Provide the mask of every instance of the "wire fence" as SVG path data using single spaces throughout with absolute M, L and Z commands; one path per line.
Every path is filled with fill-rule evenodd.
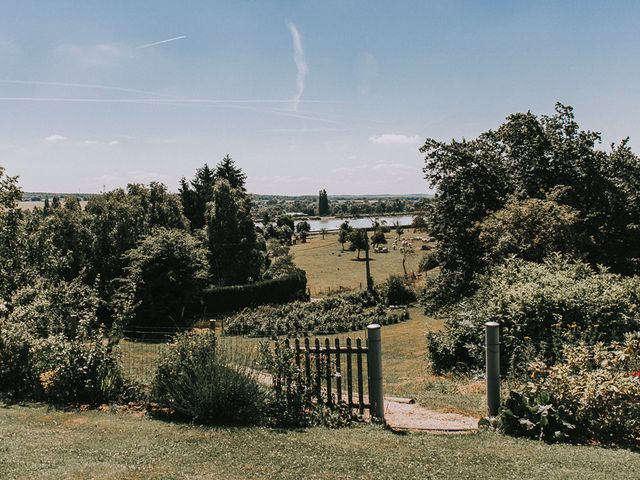
M 297 337 L 303 345 L 307 337 L 311 345 L 315 345 L 316 339 L 324 346 L 328 340 L 333 344 L 337 338 L 342 345 L 346 345 L 348 337 L 355 347 L 357 340 L 361 339 L 364 345 L 366 341 L 365 331 L 348 332 L 330 335 L 290 335 L 284 336 L 273 333 L 260 337 L 254 337 L 238 335 L 224 335 L 224 322 L 218 320 L 209 322 L 209 328 L 156 328 L 150 329 L 138 328 L 123 331 L 123 337 L 116 348 L 119 353 L 120 361 L 125 374 L 130 379 L 145 385 L 150 385 L 156 372 L 160 359 L 174 338 L 176 334 L 187 331 L 200 331 L 211 330 L 215 332 L 228 348 L 238 351 L 253 359 L 254 363 L 258 367 L 260 345 L 266 343 L 272 348 L 275 344 L 274 340 L 283 340 L 288 337 L 293 342 Z M 346 365 L 347 359 L 341 351 L 342 364 Z M 367 383 L 364 382 L 364 395 L 368 395 Z M 367 367 L 366 361 L 362 369 L 366 378 Z

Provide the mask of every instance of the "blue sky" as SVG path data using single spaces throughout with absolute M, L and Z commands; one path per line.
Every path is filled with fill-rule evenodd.
M 418 148 L 427 136 L 440 139 L 471 137 L 497 125 L 511 112 L 531 110 L 537 113 L 551 113 L 556 100 L 573 106 L 582 127 L 603 132 L 604 145 L 630 135 L 633 149 L 640 150 L 638 130 L 640 107 L 640 2 L 534 1 L 364 1 L 186 1 L 55 1 L 3 1 L 0 19 L 0 162 L 29 191 L 95 192 L 135 182 L 163 181 L 175 190 L 178 180 L 206 162 L 213 165 L 228 152 L 249 176 L 248 188 L 255 193 L 312 194 L 325 187 L 330 194 L 399 193 L 427 192 Z

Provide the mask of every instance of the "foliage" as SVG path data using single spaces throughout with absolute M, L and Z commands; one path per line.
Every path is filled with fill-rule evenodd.
M 432 295 L 450 304 L 472 291 L 474 275 L 487 269 L 487 257 L 478 226 L 493 212 L 494 217 L 485 224 L 485 238 L 490 240 L 486 246 L 494 249 L 494 254 L 523 253 L 528 256 L 540 247 L 542 251 L 558 248 L 577 248 L 591 265 L 602 264 L 619 273 L 628 274 L 638 271 L 640 252 L 640 199 L 637 193 L 640 182 L 640 160 L 630 151 L 627 139 L 607 152 L 599 148 L 600 133 L 581 130 L 574 117 L 572 108 L 557 103 L 555 115 L 538 117 L 529 112 L 510 115 L 499 128 L 484 133 L 472 140 L 444 142 L 428 139 L 420 150 L 425 156 L 425 174 L 429 184 L 437 193 L 430 219 L 431 228 L 438 242 L 438 254 L 443 273 L 458 272 L 456 276 L 445 276 L 451 282 L 457 279 L 458 283 L 441 282 L 433 286 L 442 289 Z M 540 237 L 541 245 L 523 245 L 531 228 L 535 235 L 545 234 L 539 221 L 541 217 L 554 218 L 554 230 L 549 238 Z M 516 202 L 531 199 L 542 200 L 559 188 L 562 194 L 553 199 L 558 205 L 511 204 L 506 212 L 498 213 L 509 201 Z M 500 220 L 506 220 L 521 228 L 512 239 L 508 238 L 509 229 L 500 226 Z M 577 246 L 565 238 L 573 225 L 577 237 L 589 240 Z M 495 244 L 506 239 L 508 249 Z M 501 260 L 494 255 L 488 255 L 492 263 Z M 580 221 L 575 222 L 576 211 Z
M 377 228 L 373 233 L 371 239 L 371 243 L 374 247 L 382 244 L 386 244 L 387 242 L 384 232 L 381 228 Z
M 362 292 L 362 293 L 337 295 L 314 302 L 294 302 L 279 306 L 264 306 L 253 309 L 245 309 L 237 314 L 225 320 L 225 330 L 227 334 L 240 334 L 261 337 L 265 336 L 282 335 L 328 334 L 362 329 L 373 322 L 382 325 L 397 323 L 405 319 L 404 313 L 392 314 L 387 314 L 384 307 L 379 304 L 380 300 L 377 293 Z
M 55 284 L 42 280 L 36 281 L 33 285 L 25 286 L 15 292 L 10 301 L 11 308 L 8 318 L 8 322 L 25 326 L 32 335 L 40 338 L 44 338 L 55 335 L 62 335 L 66 338 L 74 338 L 80 335 L 92 335 L 98 332 L 100 324 L 96 316 L 100 299 L 95 289 L 84 284 L 78 278 L 70 282 L 60 281 Z
M 53 335 L 35 342 L 33 349 L 33 361 L 39 382 L 39 390 L 44 399 L 51 403 L 62 404 L 78 403 L 95 405 L 115 400 L 124 393 L 126 384 L 122 370 L 113 350 L 114 343 L 100 335 L 90 338 L 77 337 L 70 339 L 62 335 Z
M 21 225 L 22 213 L 17 203 L 21 199 L 22 193 L 17 182 L 17 177 L 12 177 L 5 175 L 5 170 L 0 165 L 0 298 L 8 298 L 18 286 L 22 268 L 23 257 L 21 253 Z
M 130 290 L 136 304 L 134 314 L 129 326 L 172 326 L 181 325 L 197 310 L 197 304 L 206 281 L 208 265 L 207 260 L 207 250 L 186 231 L 173 229 L 158 228 L 135 248 L 128 251 L 124 256 L 127 262 L 126 275 L 122 288 Z
M 324 189 L 319 191 L 318 204 L 318 216 L 325 216 L 329 215 L 330 211 L 330 207 L 328 198 L 326 190 Z
M 295 300 L 308 299 L 306 290 L 307 282 L 305 272 L 294 267 L 287 275 L 246 284 L 220 287 L 212 286 L 204 289 L 202 299 L 203 308 L 205 313 L 217 313 L 228 312 L 258 305 L 283 303 Z
M 264 393 L 257 380 L 250 356 L 221 339 L 211 332 L 197 333 L 178 334 L 161 358 L 152 385 L 152 397 L 157 403 L 199 423 L 212 424 L 250 424 L 260 419 L 264 405 Z
M 574 434 L 575 425 L 570 422 L 565 408 L 561 405 L 557 407 L 552 404 L 548 392 L 530 393 L 524 393 L 513 390 L 509 392 L 509 397 L 503 402 L 498 421 L 498 428 L 506 434 L 514 436 L 522 436 L 552 443 L 570 440 Z
M 640 405 L 637 400 L 640 395 L 640 380 L 631 374 L 640 368 L 640 335 L 627 335 L 623 343 L 567 346 L 562 350 L 563 361 L 551 366 L 538 362 L 530 366 L 531 380 L 522 386 L 522 392 L 513 392 L 503 407 L 500 417 L 503 431 L 509 434 L 530 436 L 543 427 L 538 436 L 545 440 L 571 440 L 575 441 L 596 440 L 601 442 L 640 446 Z M 541 399 L 545 406 L 537 409 L 552 412 L 564 420 L 562 424 L 552 426 L 550 417 L 546 426 L 541 415 L 538 422 L 529 422 L 524 418 L 531 410 L 531 405 L 526 405 L 534 398 Z
M 579 213 L 573 208 L 550 199 L 541 199 L 532 198 L 523 200 L 510 199 L 502 209 L 488 215 L 479 225 L 479 241 L 485 253 L 487 264 L 499 263 L 509 256 L 513 255 L 526 260 L 539 262 L 554 252 L 564 252 L 568 254 L 574 254 L 581 251 L 580 243 L 586 243 L 586 239 L 580 242 L 576 230 L 579 219 Z
M 250 214 L 250 201 L 243 191 L 233 188 L 227 180 L 221 179 L 214 184 L 211 202 L 208 207 L 207 218 L 207 233 L 211 264 L 211 276 L 217 285 L 236 285 L 258 280 L 264 264 L 266 246 L 263 240 L 257 236 L 255 227 Z
M 327 402 L 314 391 L 312 380 L 305 377 L 306 373 L 296 364 L 293 350 L 281 343 L 277 343 L 274 349 L 267 343 L 262 343 L 261 348 L 261 367 L 272 376 L 272 386 L 267 401 L 266 415 L 269 424 L 278 427 L 299 427 L 324 426 L 334 428 L 350 426 L 353 419 L 348 406 L 343 402 Z M 314 361 L 311 365 L 311 379 L 319 367 L 324 369 L 325 365 L 319 365 Z
M 434 251 L 430 251 L 432 252 L 425 253 L 422 257 L 419 264 L 419 271 L 426 272 L 435 268 L 439 265 L 437 254 L 438 253 Z
M 351 231 L 349 235 L 350 247 L 351 250 L 357 250 L 357 257 L 359 260 L 361 250 L 368 250 L 368 239 L 366 230 L 362 229 L 357 229 L 352 231 Z
M 382 292 L 382 297 L 387 305 L 407 305 L 415 301 L 417 297 L 414 289 L 408 284 L 404 278 L 398 275 L 391 275 L 384 283 L 381 288 Z
M 6 396 L 19 399 L 32 393 L 36 382 L 36 378 L 32 362 L 31 351 L 32 337 L 27 326 L 23 324 L 16 324 L 0 319 L 0 396 Z
M 479 278 L 477 293 L 444 312 L 445 331 L 428 333 L 429 355 L 433 368 L 438 371 L 460 368 L 481 368 L 484 364 L 484 322 L 497 321 L 501 327 L 501 353 L 505 370 L 522 363 L 523 356 L 532 356 L 551 361 L 556 359 L 562 345 L 583 342 L 590 344 L 623 339 L 625 333 L 638 330 L 640 326 L 640 315 L 637 308 L 640 292 L 640 277 L 627 278 L 605 271 L 595 271 L 583 262 L 555 256 L 540 264 L 512 258 L 489 274 Z

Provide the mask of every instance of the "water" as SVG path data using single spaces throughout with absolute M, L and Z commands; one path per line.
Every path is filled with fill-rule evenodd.
M 387 226 L 392 226 L 394 222 L 399 222 L 401 226 L 408 226 L 413 222 L 414 215 L 394 215 L 392 216 L 386 216 L 351 218 L 337 218 L 331 217 L 313 220 L 305 220 L 310 224 L 311 232 L 318 232 L 323 228 L 329 231 L 333 231 L 338 230 L 340 226 L 345 220 L 349 221 L 350 226 L 354 228 L 363 228 L 372 226 L 372 222 L 375 218 L 381 223 L 386 222 Z M 295 224 L 304 220 L 294 220 Z M 256 225 L 262 226 L 261 222 L 256 222 Z

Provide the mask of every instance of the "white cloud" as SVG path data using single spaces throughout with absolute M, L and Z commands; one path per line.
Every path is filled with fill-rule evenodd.
M 57 142 L 62 141 L 67 139 L 66 137 L 58 134 L 53 134 L 48 136 L 44 139 L 44 140 L 48 142 Z
M 308 69 L 303 48 L 301 35 L 296 27 L 293 23 L 289 22 L 288 25 L 292 38 L 293 46 L 293 57 L 297 70 L 297 76 L 296 80 L 297 86 L 297 91 L 292 100 L 292 107 L 294 112 L 298 112 L 298 105 L 304 91 L 305 83 L 305 79 L 308 73 Z
M 380 145 L 416 145 L 420 144 L 421 140 L 419 135 L 408 136 L 401 134 L 381 134 L 383 135 L 369 137 L 369 142 L 373 144 Z
M 119 144 L 119 141 L 115 140 L 113 140 L 108 143 L 110 146 L 114 146 Z
M 93 140 L 86 140 L 82 143 L 85 145 L 96 145 L 100 142 Z

